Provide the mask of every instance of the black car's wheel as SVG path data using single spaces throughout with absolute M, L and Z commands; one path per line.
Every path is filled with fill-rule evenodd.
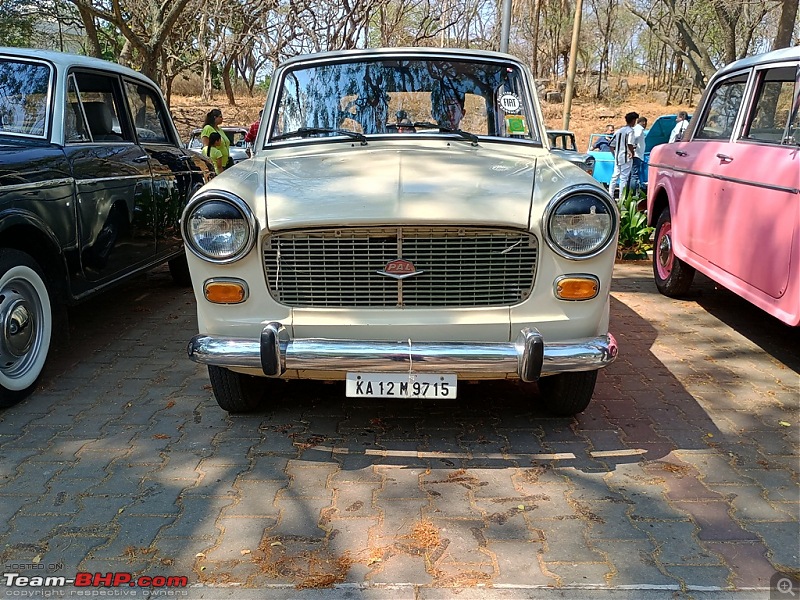
M 170 274 L 175 284 L 182 287 L 191 287 L 192 283 L 189 269 L 185 253 L 184 253 L 172 259 L 168 263 Z
M 672 234 L 671 215 L 669 209 L 665 208 L 659 215 L 655 230 L 655 245 L 653 253 L 653 268 L 655 283 L 661 294 L 671 297 L 677 297 L 686 293 L 690 287 L 696 270 L 674 255 L 672 240 Z
M 598 372 L 594 370 L 546 376 L 539 379 L 538 384 L 542 402 L 546 410 L 552 415 L 566 417 L 575 415 L 585 410 L 591 401 L 595 386 Z
M 53 328 L 53 313 L 50 294 L 40 267 L 28 254 L 12 249 L 2 249 L 0 253 L 0 407 L 9 407 L 19 402 L 32 392 L 43 369 L 49 353 Z
M 264 406 L 264 401 L 268 383 L 264 378 L 247 375 L 231 371 L 225 368 L 209 365 L 208 370 L 213 392 L 220 407 L 230 413 L 243 413 L 252 412 Z

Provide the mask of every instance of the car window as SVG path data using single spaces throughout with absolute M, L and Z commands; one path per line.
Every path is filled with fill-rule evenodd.
M 70 74 L 66 99 L 64 127 L 65 127 L 65 141 L 82 143 L 89 142 L 133 142 L 133 137 L 127 119 L 118 79 L 115 75 L 96 72 L 85 72 L 77 70 Z
M 80 98 L 74 76 L 70 76 L 68 80 L 67 87 L 64 126 L 64 137 L 65 143 L 72 143 L 89 142 L 91 140 L 80 103 Z
M 753 106 L 743 137 L 752 140 L 777 144 L 781 143 L 792 134 L 787 132 L 795 93 L 797 71 L 797 66 L 785 66 L 762 71 L 759 75 Z
M 727 139 L 731 137 L 736 120 L 743 99 L 748 76 L 747 72 L 729 78 L 719 83 L 710 94 L 699 126 L 694 135 L 695 139 Z
M 280 83 L 277 112 L 271 132 L 273 137 L 282 136 L 311 128 L 322 129 L 317 135 L 335 135 L 337 130 L 368 134 L 405 133 L 433 133 L 440 128 L 459 129 L 476 134 L 540 140 L 522 76 L 517 66 L 500 63 L 480 63 L 448 59 L 423 60 L 364 59 L 352 62 L 302 66 L 288 72 Z
M 159 96 L 155 91 L 139 83 L 125 80 L 125 90 L 133 118 L 137 136 L 140 141 L 150 143 L 171 143 L 169 131 L 165 124 L 168 116 Z
M 1 59 L 0 64 L 0 131 L 4 134 L 45 137 L 50 93 L 51 69 L 46 64 L 13 59 Z

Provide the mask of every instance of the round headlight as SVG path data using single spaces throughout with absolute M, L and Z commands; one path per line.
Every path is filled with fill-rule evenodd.
M 191 206 L 184 220 L 184 230 L 185 240 L 189 248 L 200 257 L 213 262 L 231 262 L 246 254 L 252 246 L 254 238 L 254 221 L 248 209 L 240 199 L 211 197 L 204 200 L 200 199 Z
M 548 243 L 556 252 L 568 258 L 578 259 L 592 257 L 602 251 L 614 236 L 616 225 L 616 212 L 611 203 L 600 196 L 585 192 L 579 192 L 565 195 L 552 203 L 545 217 L 545 236 Z

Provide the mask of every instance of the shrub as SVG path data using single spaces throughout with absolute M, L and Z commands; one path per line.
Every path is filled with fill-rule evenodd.
M 639 209 L 639 205 L 643 198 L 641 193 L 635 194 L 626 189 L 626 194 L 620 202 L 620 231 L 618 243 L 618 258 L 635 257 L 646 257 L 646 252 L 652 249 L 651 236 L 655 229 L 648 225 L 646 213 Z

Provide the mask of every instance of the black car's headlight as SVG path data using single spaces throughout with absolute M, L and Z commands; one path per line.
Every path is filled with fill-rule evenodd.
M 254 215 L 245 202 L 236 196 L 224 191 L 214 190 L 201 193 L 194 197 L 185 210 L 182 221 L 182 230 L 185 243 L 189 250 L 202 259 L 222 264 L 236 261 L 248 253 L 255 241 L 256 224 Z
M 544 213 L 542 227 L 546 243 L 558 254 L 570 259 L 583 259 L 595 256 L 604 250 L 615 237 L 618 220 L 616 207 L 607 195 L 594 187 L 586 186 L 573 186 L 564 190 L 551 200 Z

